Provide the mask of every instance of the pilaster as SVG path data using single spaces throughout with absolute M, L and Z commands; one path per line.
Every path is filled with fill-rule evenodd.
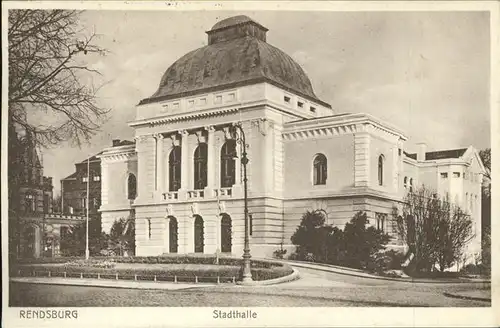
M 355 171 L 355 187 L 364 187 L 369 186 L 370 182 L 370 136 L 366 130 L 366 125 L 359 125 L 358 132 L 354 136 L 354 141 L 355 161 L 354 165 Z

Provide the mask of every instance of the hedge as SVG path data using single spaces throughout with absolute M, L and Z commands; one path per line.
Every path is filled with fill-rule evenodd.
M 120 257 L 106 257 L 102 256 L 98 257 L 92 257 L 91 260 L 106 260 L 118 263 L 140 263 L 163 264 L 202 264 L 213 265 L 216 261 L 215 256 L 202 256 L 196 255 L 192 256 L 188 255 L 173 255 L 169 256 L 142 256 Z M 34 264 L 57 263 L 65 263 L 77 260 L 82 260 L 82 257 L 56 257 L 52 258 L 22 259 L 17 260 L 18 264 Z M 268 268 L 283 267 L 284 264 L 277 262 L 262 260 L 251 260 L 251 268 Z M 239 258 L 225 257 L 219 257 L 219 265 L 224 265 L 241 266 L 243 259 Z
M 81 273 L 86 277 L 97 278 L 97 274 L 102 274 L 102 278 L 115 276 L 117 274 L 121 277 L 133 278 L 137 275 L 143 277 L 138 280 L 153 280 L 153 276 L 168 277 L 172 277 L 176 276 L 180 281 L 184 278 L 189 278 L 188 281 L 192 281 L 194 277 L 205 278 L 215 278 L 220 277 L 230 281 L 234 277 L 238 280 L 241 274 L 241 268 L 237 266 L 213 266 L 213 268 L 207 268 L 190 270 L 162 268 L 163 269 L 153 268 L 149 269 L 117 268 L 106 268 L 90 267 L 38 265 L 36 267 L 29 265 L 19 265 L 15 267 L 11 267 L 11 275 L 30 276 L 34 270 L 41 274 L 51 272 L 51 275 L 61 277 L 66 272 L 67 277 L 78 277 Z M 291 268 L 283 266 L 279 268 L 252 268 L 252 276 L 254 280 L 267 280 L 285 276 L 294 272 Z

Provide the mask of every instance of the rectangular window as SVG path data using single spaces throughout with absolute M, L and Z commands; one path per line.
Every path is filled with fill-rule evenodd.
M 168 110 L 169 106 L 168 104 L 163 104 L 162 107 L 166 110 Z
M 188 103 L 188 108 L 193 108 L 195 103 L 195 101 L 193 100 L 189 100 Z
M 88 177 L 86 176 L 84 177 L 82 177 L 82 182 L 88 182 Z
M 304 103 L 299 101 L 298 103 L 297 101 L 297 105 L 299 108 L 303 108 L 304 104 Z
M 147 219 L 146 222 L 147 228 L 146 226 L 147 230 L 147 233 L 148 239 L 151 239 L 152 234 L 151 223 L 151 219 Z
M 100 176 L 98 175 L 94 176 L 93 177 L 93 181 L 100 181 Z
M 202 105 L 202 106 L 207 104 L 207 99 L 205 98 L 201 98 L 200 101 L 200 105 Z
M 215 102 L 215 104 L 219 104 L 222 103 L 222 96 L 220 95 L 216 95 L 218 96 L 215 96 L 214 104 Z
M 311 112 L 314 113 L 316 112 L 316 108 L 311 106 L 310 109 Z
M 453 172 L 453 177 L 456 178 L 460 178 L 460 172 Z
M 253 232 L 253 216 L 252 214 L 248 214 L 249 218 L 249 235 L 252 236 Z
M 173 108 L 176 109 L 180 108 L 179 107 L 179 103 L 177 102 L 173 104 Z
M 446 178 L 444 179 L 448 178 L 448 173 L 447 172 L 444 172 L 440 173 L 441 178 Z
M 402 150 L 400 147 L 398 150 L 398 155 L 401 156 L 402 154 Z
M 289 104 L 291 100 L 291 98 L 287 96 L 284 96 L 284 102 Z
M 227 100 L 230 101 L 234 101 L 235 99 L 235 93 L 229 93 L 227 97 Z

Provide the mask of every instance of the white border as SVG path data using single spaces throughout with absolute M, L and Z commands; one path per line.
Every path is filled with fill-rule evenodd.
M 79 320 L 19 320 L 19 308 L 8 308 L 7 229 L 3 228 L 2 233 L 2 275 L 3 287 L 2 300 L 3 305 L 2 326 L 13 327 L 58 327 L 66 325 L 72 327 L 124 327 L 217 326 L 224 327 L 247 326 L 300 326 L 304 327 L 323 326 L 402 326 L 406 327 L 425 326 L 498 326 L 500 322 L 498 307 L 500 258 L 492 255 L 492 296 L 493 300 L 491 308 L 341 308 L 251 308 L 258 312 L 258 318 L 250 321 L 240 320 L 217 320 L 212 318 L 213 308 L 76 308 L 79 312 Z M 241 10 L 322 11 L 490 11 L 491 41 L 491 142 L 493 163 L 500 162 L 499 150 L 500 146 L 499 129 L 500 62 L 499 41 L 499 3 L 495 1 L 440 1 L 432 2 L 428 1 L 352 2 L 322 2 L 314 1 L 304 2 L 276 1 L 262 2 L 256 1 L 234 2 L 230 1 L 218 2 L 82 2 L 59 1 L 29 2 L 2 2 L 2 50 L 7 50 L 7 8 L 36 8 L 47 9 L 51 8 L 146 10 Z M 500 253 L 499 219 L 492 215 L 492 247 L 494 255 Z M 1 175 L 2 181 L 7 181 L 7 137 L 2 137 Z M 3 51 L 2 68 L 2 86 L 8 86 L 7 67 L 7 51 Z M 2 132 L 6 134 L 7 111 L 2 101 Z M 492 177 L 495 182 L 500 178 L 500 165 L 493 165 L 492 170 Z M 7 206 L 1 206 L 2 226 L 7 227 Z M 500 187 L 493 182 L 492 199 L 499 199 Z M 2 183 L 2 203 L 7 204 L 6 183 Z M 500 213 L 500 202 L 492 202 L 492 213 Z M 7 87 L 2 87 L 2 99 L 7 99 Z

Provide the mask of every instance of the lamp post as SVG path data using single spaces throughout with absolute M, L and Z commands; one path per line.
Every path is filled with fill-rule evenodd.
M 86 200 L 86 237 L 85 256 L 86 260 L 90 259 L 89 258 L 89 204 L 90 184 L 90 156 L 87 160 L 87 188 L 86 195 L 87 193 Z
M 241 164 L 243 164 L 243 172 L 244 194 L 244 222 L 245 232 L 244 241 L 243 264 L 243 275 L 242 282 L 245 283 L 252 282 L 251 268 L 250 261 L 251 258 L 249 240 L 249 225 L 248 204 L 247 167 L 248 161 L 246 149 L 246 143 L 245 134 L 240 121 L 239 123 L 232 125 L 240 132 L 239 141 L 242 152 L 241 153 Z

